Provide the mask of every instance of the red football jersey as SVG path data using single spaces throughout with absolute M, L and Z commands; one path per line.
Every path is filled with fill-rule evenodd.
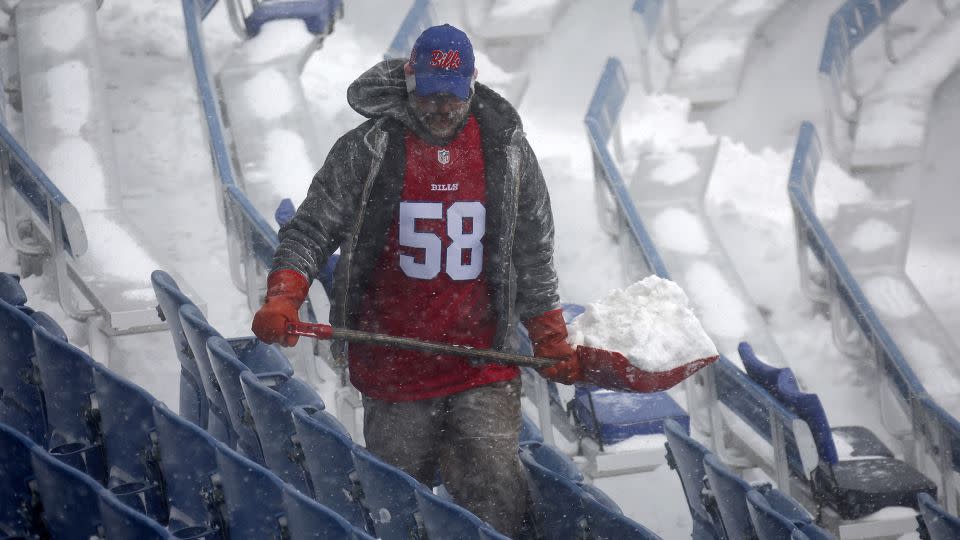
M 483 267 L 483 240 L 486 221 L 484 164 L 478 122 L 471 116 L 461 133 L 446 147 L 432 146 L 408 132 L 405 139 L 406 163 L 401 200 L 382 253 L 371 277 L 371 286 L 361 303 L 363 315 L 359 320 L 358 329 L 397 336 L 483 348 L 491 347 L 495 332 L 495 316 Z M 467 359 L 453 355 L 440 355 L 355 343 L 349 349 L 351 381 L 363 394 L 385 401 L 409 401 L 453 394 L 473 387 L 513 378 L 519 373 L 516 367 L 493 364 L 472 365 Z

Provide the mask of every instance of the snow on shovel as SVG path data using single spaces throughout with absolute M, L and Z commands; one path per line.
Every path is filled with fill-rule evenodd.
M 690 309 L 683 291 L 674 283 L 652 275 L 623 291 L 615 291 L 603 302 L 588 306 L 586 312 L 571 325 L 573 341 L 584 341 L 576 350 L 583 367 L 584 382 L 607 389 L 649 393 L 668 389 L 717 359 L 719 354 Z M 288 334 L 323 339 L 335 339 L 407 349 L 436 354 L 453 354 L 496 363 L 542 368 L 555 364 L 557 360 L 434 342 L 301 322 L 288 325 Z M 624 352 L 606 350 L 619 346 Z

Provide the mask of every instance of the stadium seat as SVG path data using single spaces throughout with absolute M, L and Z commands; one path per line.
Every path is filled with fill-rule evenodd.
M 363 489 L 362 503 L 372 519 L 376 535 L 381 538 L 423 538 L 424 534 L 418 523 L 418 507 L 414 492 L 429 489 L 404 472 L 383 462 L 364 448 L 355 445 L 352 449 L 352 455 L 357 475 Z
M 207 350 L 211 365 L 223 397 L 229 422 L 236 434 L 236 444 L 237 450 L 250 459 L 260 464 L 264 464 L 260 441 L 254 426 L 253 419 L 249 412 L 240 382 L 240 374 L 251 370 L 238 359 L 234 348 L 223 338 L 219 336 L 212 336 L 207 341 Z
M 4 538 L 33 537 L 39 533 L 40 525 L 38 521 L 40 509 L 33 490 L 30 485 L 34 475 L 31 460 L 31 449 L 35 443 L 11 426 L 0 423 L 0 535 Z
M 48 425 L 48 445 L 50 452 L 63 461 L 88 474 L 102 484 L 106 482 L 106 474 L 99 421 L 93 410 L 92 398 L 95 392 L 93 377 L 94 360 L 81 350 L 61 340 L 37 325 L 33 332 L 37 366 L 45 391 L 45 403 Z
M 43 508 L 42 521 L 51 538 L 84 540 L 99 537 L 100 515 L 98 503 L 98 484 L 90 477 L 72 467 L 68 466 L 40 447 L 33 446 L 31 452 L 31 461 L 36 483 L 36 489 Z
M 531 454 L 521 452 L 520 457 L 525 469 L 531 496 L 533 523 L 538 538 L 592 538 L 655 539 L 659 537 L 638 523 L 612 510 L 595 499 L 570 480 L 542 466 L 534 461 Z
M 284 482 L 272 472 L 239 454 L 221 443 L 217 445 L 217 458 L 226 511 L 227 529 L 231 538 L 283 538 L 280 519 L 284 514 L 282 494 Z
M 28 436 L 32 441 L 43 446 L 47 444 L 46 434 L 47 424 L 41 383 L 35 372 L 35 354 L 32 332 L 37 323 L 21 310 L 6 302 L 0 300 L 0 328 L 5 329 L 0 334 L 0 422 L 5 423 Z
M 340 515 L 298 491 L 287 483 L 283 488 L 283 503 L 291 538 L 299 539 L 316 538 L 344 539 L 349 540 L 373 540 L 373 538 L 362 529 L 356 528 Z
M 533 460 L 542 466 L 555 472 L 565 477 L 578 484 L 584 481 L 583 475 L 572 459 L 553 447 L 540 442 L 527 441 L 521 444 L 520 449 L 520 453 L 528 452 Z
M 693 539 L 721 539 L 719 516 L 711 515 L 700 496 L 704 489 L 703 480 L 705 475 L 703 458 L 711 452 L 691 437 L 680 424 L 672 420 L 668 420 L 664 425 L 664 432 L 667 438 L 667 461 L 670 467 L 676 470 L 682 484 L 683 489 L 693 520 Z
M 759 491 L 752 490 L 747 493 L 746 500 L 749 514 L 759 540 L 781 540 L 791 538 L 796 538 L 799 531 L 794 523 L 784 516 L 774 510 L 767 500 Z M 805 535 L 798 537 L 805 539 Z
M 303 453 L 297 438 L 292 416 L 292 409 L 297 406 L 309 406 L 322 410 L 325 404 L 315 390 L 306 383 L 296 378 L 278 374 L 259 376 L 251 372 L 243 372 L 240 378 L 241 385 L 260 440 L 266 466 L 281 478 L 310 496 L 314 496 L 314 490 L 310 474 L 305 465 Z
M 690 418 L 681 406 L 665 392 L 648 393 L 616 392 L 577 384 L 574 398 L 570 406 L 576 422 L 581 431 L 588 436 L 604 445 L 615 444 L 636 435 L 658 434 L 663 432 L 663 422 L 670 417 L 688 429 Z
M 256 4 L 255 8 L 245 19 L 246 28 L 249 37 L 254 37 L 259 33 L 263 25 L 271 21 L 289 19 L 302 19 L 308 31 L 316 35 L 323 35 L 331 33 L 340 0 L 296 0 L 274 1 L 267 0 Z
M 104 536 L 108 539 L 126 539 L 149 540 L 171 539 L 175 536 L 158 522 L 135 510 L 105 490 L 100 490 L 98 502 Z
M 921 493 L 918 497 L 918 502 L 923 525 L 926 529 L 930 540 L 955 540 L 960 537 L 960 518 L 950 514 L 941 506 L 937 502 L 933 497 L 925 493 Z
M 220 335 L 206 320 L 204 316 L 197 307 L 191 304 L 184 304 L 179 309 L 180 323 L 198 370 L 202 389 L 205 395 L 208 406 L 208 416 L 207 431 L 217 439 L 232 448 L 236 446 L 236 440 L 237 436 L 229 420 L 223 394 L 211 366 L 206 346 L 207 338 Z
M 180 415 L 203 428 L 207 429 L 208 403 L 201 381 L 201 376 L 197 366 L 196 360 L 184 334 L 180 320 L 179 310 L 182 305 L 194 305 L 188 296 L 183 293 L 170 275 L 160 270 L 156 270 L 150 276 L 158 303 L 158 315 L 167 322 L 181 368 L 179 411 Z
M 154 448 L 152 436 L 156 429 L 153 414 L 153 405 L 156 400 L 149 393 L 97 363 L 94 370 L 94 376 L 103 447 L 107 466 L 107 486 L 120 500 L 163 524 L 167 519 L 166 505 L 161 491 L 162 477 Z
M 776 508 L 778 512 L 794 522 L 811 522 L 812 518 L 800 504 L 767 484 L 763 486 L 752 486 L 733 472 L 712 453 L 705 456 L 703 463 L 710 493 L 718 509 L 725 534 L 727 540 L 747 540 L 757 537 L 755 532 L 746 503 L 746 494 L 750 491 L 756 489 L 766 496 L 769 503 Z
M 0 300 L 14 306 L 21 306 L 25 305 L 27 301 L 27 297 L 26 293 L 20 284 L 20 279 L 18 275 L 8 273 L 4 272 L 0 272 Z
M 214 492 L 212 477 L 219 472 L 216 457 L 216 442 L 207 432 L 192 422 L 178 415 L 158 401 L 154 406 L 153 413 L 157 429 L 160 464 L 164 480 L 164 490 L 170 512 L 168 528 L 181 538 L 219 537 L 224 528 L 224 517 L 221 508 L 212 496 Z
M 372 532 L 372 524 L 361 503 L 362 491 L 355 474 L 355 467 L 351 453 L 354 444 L 345 430 L 333 416 L 326 412 L 309 406 L 293 407 L 293 420 L 304 455 L 304 461 L 313 482 L 316 500 L 335 511 L 349 521 L 353 526 Z
M 543 436 L 538 426 L 525 414 L 523 414 L 522 419 L 520 437 L 520 442 L 543 442 Z
M 429 539 L 453 538 L 465 540 L 480 540 L 480 530 L 486 529 L 486 538 L 507 539 L 483 521 L 465 509 L 425 489 L 414 491 L 423 524 Z

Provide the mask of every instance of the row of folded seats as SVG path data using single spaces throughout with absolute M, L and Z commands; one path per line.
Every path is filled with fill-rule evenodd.
M 57 538 L 273 538 L 504 538 L 473 515 L 355 444 L 313 389 L 292 376 L 292 370 L 279 350 L 250 338 L 228 340 L 220 336 L 165 272 L 152 274 L 161 314 L 171 325 L 182 366 L 181 414 L 177 414 L 142 389 L 115 374 L 66 341 L 64 332 L 45 329 L 25 306 L 26 295 L 0 280 L 0 326 L 11 331 L 0 333 L 0 423 L 4 442 L 0 447 L 0 528 L 7 537 L 50 534 Z M 526 420 L 519 456 L 525 467 L 533 503 L 528 538 L 657 538 L 654 534 L 626 517 L 604 493 L 586 484 L 571 459 L 544 444 L 534 425 Z

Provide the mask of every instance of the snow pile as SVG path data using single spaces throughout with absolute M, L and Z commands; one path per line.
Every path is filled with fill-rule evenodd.
M 691 309 L 687 296 L 675 282 L 655 276 L 650 276 L 622 290 L 614 290 L 600 302 L 588 305 L 584 314 L 577 318 L 570 326 L 571 343 L 621 352 L 635 366 L 645 371 L 656 372 L 667 371 L 695 360 L 716 355 L 718 350 L 705 332 Z

